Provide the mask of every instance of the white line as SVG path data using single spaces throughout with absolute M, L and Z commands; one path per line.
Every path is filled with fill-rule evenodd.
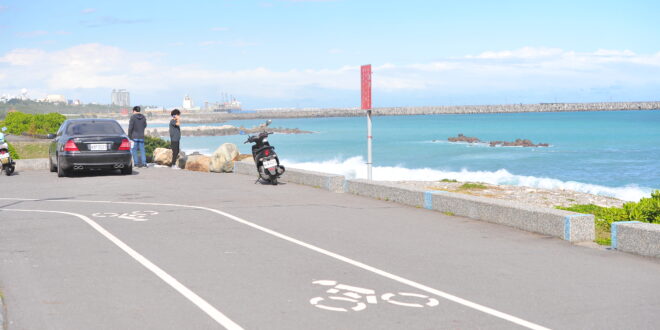
M 227 329 L 238 330 L 242 328 L 211 305 L 206 301 L 156 265 L 130 247 L 105 229 L 89 218 L 83 215 L 75 213 L 67 212 L 43 210 L 11 209 L 4 209 L 0 208 L 0 211 L 33 212 L 62 214 L 74 216 L 80 218 L 138 262 L 157 276 L 185 297 L 221 325 Z
M 52 202 L 67 202 L 100 203 L 129 204 L 140 205 L 170 206 L 206 210 L 223 216 L 271 235 L 325 255 L 379 275 L 415 288 L 436 295 L 445 299 L 467 307 L 513 323 L 530 329 L 541 330 L 547 330 L 548 328 L 542 326 L 494 309 L 427 286 L 387 272 L 310 244 L 253 223 L 225 212 L 207 207 L 166 203 L 128 202 L 98 201 L 84 200 L 41 200 Z M 0 198 L 0 200 L 13 200 L 40 201 L 36 199 Z

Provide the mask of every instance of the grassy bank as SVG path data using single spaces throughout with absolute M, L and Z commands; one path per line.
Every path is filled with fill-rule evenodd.
M 12 145 L 15 149 L 20 159 L 46 158 L 48 157 L 49 140 L 48 142 L 13 142 Z

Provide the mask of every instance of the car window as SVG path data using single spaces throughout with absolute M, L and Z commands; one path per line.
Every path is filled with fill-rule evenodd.
M 106 122 L 108 121 L 96 122 L 90 121 L 88 122 L 84 122 L 72 123 L 68 126 L 66 131 L 67 135 L 81 135 L 104 134 L 124 134 L 123 130 L 119 124 L 115 122 Z

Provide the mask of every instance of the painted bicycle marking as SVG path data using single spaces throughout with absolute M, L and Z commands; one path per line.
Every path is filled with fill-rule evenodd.
M 112 212 L 96 213 L 92 214 L 93 217 L 104 218 L 115 218 L 135 221 L 138 222 L 144 221 L 148 221 L 147 217 L 150 216 L 156 215 L 159 213 L 155 211 L 151 211 L 135 211 L 127 213 L 116 213 Z
M 378 296 L 374 290 L 342 284 L 332 280 L 319 280 L 311 283 L 318 285 L 332 287 L 325 291 L 331 295 L 324 297 L 315 297 L 310 300 L 310 304 L 321 309 L 338 312 L 361 311 L 367 308 L 367 304 L 378 304 Z M 439 305 L 439 301 L 426 295 L 414 293 L 399 292 L 397 293 L 385 293 L 380 295 L 380 299 L 394 305 L 416 308 L 433 307 Z

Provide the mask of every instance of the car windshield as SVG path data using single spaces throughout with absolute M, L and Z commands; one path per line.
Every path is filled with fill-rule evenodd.
M 85 122 L 81 122 L 73 123 L 69 125 L 66 131 L 67 135 L 81 135 L 104 134 L 124 134 L 123 129 L 116 122 L 108 121 L 101 121 L 97 122 L 93 121 L 87 121 Z

